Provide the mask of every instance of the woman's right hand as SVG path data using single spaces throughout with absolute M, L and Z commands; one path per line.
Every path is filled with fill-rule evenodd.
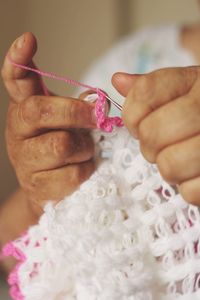
M 6 137 L 8 154 L 15 171 L 21 187 L 24 190 L 34 207 L 38 207 L 39 212 L 44 205 L 45 201 L 50 200 L 58 201 L 66 195 L 70 194 L 77 189 L 79 185 L 89 177 L 93 172 L 95 167 L 94 160 L 94 145 L 90 134 L 89 129 L 96 128 L 96 124 L 94 114 L 94 104 L 82 101 L 77 99 L 52 96 L 45 96 L 42 88 L 41 81 L 38 75 L 21 69 L 12 65 L 9 60 L 8 56 L 17 63 L 26 65 L 33 66 L 32 58 L 36 51 L 36 41 L 34 37 L 31 33 L 26 33 L 13 43 L 4 62 L 2 70 L 2 75 L 5 85 L 10 96 L 10 100 L 7 119 L 6 132 Z

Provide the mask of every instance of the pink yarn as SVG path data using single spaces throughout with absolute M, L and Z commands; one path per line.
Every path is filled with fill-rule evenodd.
M 123 126 L 123 122 L 121 118 L 119 117 L 111 117 L 107 116 L 105 111 L 106 103 L 106 97 L 105 93 L 98 89 L 97 88 L 98 99 L 96 103 L 95 112 L 96 115 L 98 128 L 99 128 L 107 132 L 112 132 L 114 126 L 121 127 Z
M 19 274 L 19 270 L 22 264 L 26 261 L 26 257 L 22 251 L 16 246 L 14 242 L 10 242 L 4 246 L 1 254 L 0 259 L 2 259 L 6 257 L 14 257 L 18 261 L 15 267 L 11 272 L 8 277 L 8 283 L 10 286 L 10 295 L 13 300 L 25 300 L 25 298 L 21 292 Z M 29 243 L 29 238 L 27 234 L 27 232 L 20 237 L 20 242 L 23 247 L 26 247 Z M 36 275 L 38 274 L 38 264 L 34 262 L 32 271 L 29 275 L 31 279 L 32 278 Z M 35 247 L 36 247 L 40 246 L 39 242 L 36 242 Z M 43 239 L 46 240 L 46 238 Z
M 66 83 L 73 86 L 82 87 L 93 90 L 97 93 L 98 97 L 95 108 L 95 113 L 97 120 L 97 127 L 107 132 L 112 132 L 114 126 L 120 127 L 123 126 L 122 118 L 118 117 L 110 117 L 106 115 L 105 104 L 106 106 L 106 94 L 101 90 L 97 88 L 95 88 L 89 85 L 81 83 L 77 81 L 60 76 L 58 76 L 52 73 L 48 72 L 46 72 L 20 64 L 15 63 L 9 56 L 8 58 L 10 62 L 10 63 L 17 67 L 33 72 L 39 74 L 39 75 L 65 82 Z M 48 95 L 48 91 L 43 82 L 44 81 L 41 81 L 42 85 L 45 95 Z
M 20 289 L 20 284 L 18 272 L 21 265 L 26 259 L 25 255 L 24 254 L 21 250 L 17 248 L 13 242 L 9 242 L 8 244 L 3 247 L 2 251 L 2 255 L 3 257 L 7 257 L 11 256 L 17 259 L 18 263 L 9 275 L 8 280 L 8 282 L 10 286 L 10 295 L 12 299 L 17 300 L 23 300 L 25 299 Z

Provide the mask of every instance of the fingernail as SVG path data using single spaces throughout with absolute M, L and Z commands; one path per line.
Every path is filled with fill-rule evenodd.
M 94 102 L 98 99 L 98 95 L 95 93 L 93 94 L 88 94 L 84 99 L 84 101 L 89 102 Z
M 25 39 L 23 34 L 22 36 L 21 36 L 18 38 L 17 39 L 15 42 L 15 46 L 19 49 L 21 49 L 23 47 Z

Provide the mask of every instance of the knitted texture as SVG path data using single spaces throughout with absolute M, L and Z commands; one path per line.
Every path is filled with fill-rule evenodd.
M 125 128 L 116 128 L 111 134 L 103 134 L 96 131 L 94 135 L 95 142 L 100 146 L 99 150 L 103 158 L 95 173 L 74 193 L 55 206 L 50 202 L 46 205 L 44 213 L 37 225 L 30 228 L 26 236 L 21 238 L 14 242 L 15 248 L 23 255 L 18 269 L 18 285 L 20 293 L 23 297 L 14 299 L 37 300 L 45 299 L 52 300 L 194 300 L 200 299 L 200 216 L 198 208 L 187 204 L 176 190 L 166 183 L 161 177 L 155 165 L 149 164 L 142 156 L 139 150 L 138 142 L 131 137 Z
M 97 121 L 97 127 L 101 129 L 106 132 L 112 132 L 114 127 L 117 126 L 117 127 L 121 127 L 123 126 L 123 122 L 121 118 L 121 117 L 116 116 L 114 117 L 109 117 L 106 112 L 106 97 L 105 93 L 98 89 L 97 88 L 97 92 L 98 98 L 96 102 L 95 111 L 95 113 Z

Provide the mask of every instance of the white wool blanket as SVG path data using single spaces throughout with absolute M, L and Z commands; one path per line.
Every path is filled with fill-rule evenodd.
M 27 258 L 19 267 L 18 273 L 20 289 L 26 300 L 175 300 L 200 300 L 200 216 L 198 208 L 188 204 L 184 201 L 179 193 L 162 179 L 155 165 L 149 164 L 140 153 L 138 142 L 131 137 L 125 128 L 120 128 L 109 134 L 103 134 L 105 138 L 100 140 L 100 132 L 94 134 L 96 141 L 100 146 L 101 153 L 104 158 L 100 161 L 96 171 L 77 191 L 56 205 L 50 202 L 46 205 L 44 213 L 37 225 L 29 229 L 27 242 L 27 236 L 16 240 L 15 244 Z

